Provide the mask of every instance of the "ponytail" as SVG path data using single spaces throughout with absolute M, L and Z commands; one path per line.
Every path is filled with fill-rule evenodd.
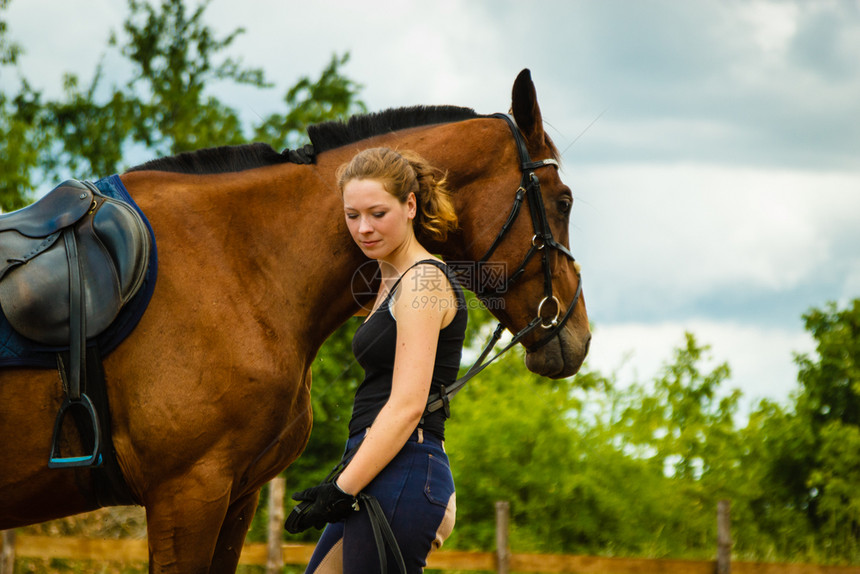
M 446 240 L 449 232 L 457 228 L 457 217 L 447 185 L 447 180 L 445 174 L 427 163 L 423 158 L 411 152 L 405 152 L 400 155 L 407 160 L 415 175 L 418 189 L 416 193 L 417 209 L 415 224 L 416 236 L 420 239 L 432 240 L 442 242 Z

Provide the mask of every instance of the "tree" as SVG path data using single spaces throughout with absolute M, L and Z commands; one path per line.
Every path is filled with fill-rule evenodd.
M 663 445 L 664 433 L 655 430 L 697 424 L 705 415 L 692 406 L 706 384 L 716 385 L 721 375 L 700 376 L 698 366 L 702 351 L 691 337 L 688 347 L 676 351 L 676 362 L 666 367 L 663 390 L 649 392 L 645 387 L 619 390 L 611 380 L 585 369 L 574 378 L 550 381 L 526 371 L 520 350 L 512 351 L 479 376 L 457 397 L 449 423 L 447 445 L 458 491 L 458 523 L 450 544 L 475 549 L 492 547 L 494 540 L 492 510 L 495 500 L 510 501 L 512 545 L 515 551 L 648 556 L 707 556 L 713 551 L 713 508 L 702 508 L 701 473 L 665 473 L 667 463 L 677 451 L 689 452 L 690 446 Z M 671 423 L 673 405 L 685 405 L 676 421 Z M 704 449 L 692 449 L 696 456 L 704 456 Z M 650 403 L 650 407 L 637 411 L 640 404 Z
M 318 80 L 313 82 L 305 75 L 285 94 L 284 101 L 289 111 L 286 115 L 274 114 L 265 119 L 256 129 L 255 135 L 258 140 L 268 142 L 276 148 L 298 148 L 307 142 L 305 130 L 310 125 L 334 118 L 345 118 L 353 114 L 366 112 L 366 107 L 363 102 L 355 100 L 354 94 L 361 90 L 362 86 L 341 75 L 340 68 L 349 61 L 349 53 L 340 56 L 334 55 Z
M 286 92 L 284 114 L 272 114 L 258 125 L 244 126 L 237 112 L 210 93 L 213 87 L 225 81 L 264 90 L 271 87 L 261 69 L 244 67 L 240 60 L 229 55 L 230 46 L 243 31 L 241 27 L 220 38 L 205 24 L 205 11 L 212 0 L 204 0 L 192 11 L 186 10 L 184 0 L 162 0 L 158 6 L 139 0 L 128 0 L 129 14 L 124 23 L 123 34 L 112 33 L 108 48 L 117 49 L 132 63 L 133 75 L 125 84 L 108 86 L 100 64 L 87 84 L 71 73 L 64 76 L 64 94 L 57 100 L 47 101 L 23 79 L 17 95 L 0 91 L 0 205 L 6 211 L 26 205 L 43 183 L 50 186 L 67 177 L 99 177 L 129 168 L 128 150 L 145 148 L 154 157 L 213 146 L 242 144 L 249 133 L 277 147 L 287 144 L 297 147 L 308 141 L 304 129 L 311 123 L 344 118 L 349 114 L 366 109 L 358 94 L 362 86 L 341 74 L 350 54 L 335 55 L 316 83 L 304 76 Z M 0 19 L 0 64 L 20 74 L 15 64 L 22 48 L 9 40 L 5 23 Z M 0 15 L 10 0 L 0 0 Z
M 646 475 L 654 492 L 627 499 L 633 521 L 655 521 L 654 533 L 640 532 L 636 545 L 671 555 L 704 556 L 711 552 L 715 533 L 714 513 L 718 499 L 737 497 L 738 458 L 743 450 L 733 419 L 742 393 L 736 390 L 724 392 L 721 385 L 731 376 L 727 363 L 718 364 L 709 372 L 704 371 L 703 362 L 708 359 L 709 346 L 699 344 L 692 333 L 685 333 L 684 344 L 674 350 L 673 357 L 650 384 L 631 383 L 624 390 L 612 391 L 607 398 L 611 406 L 599 419 L 598 428 L 603 441 L 619 448 L 628 457 L 640 462 L 659 475 Z M 649 498 L 659 492 L 659 500 Z M 647 507 L 640 499 L 649 501 Z M 642 517 L 653 512 L 653 517 Z
M 804 508 L 811 523 L 818 533 L 818 551 L 829 559 L 860 558 L 860 468 L 857 463 L 860 458 L 860 299 L 856 299 L 841 311 L 834 302 L 821 309 L 811 309 L 804 317 L 806 328 L 816 341 L 816 359 L 805 354 L 797 356 L 799 390 L 794 416 L 804 430 L 805 448 L 795 448 L 796 478 L 790 482 L 790 491 L 799 507 Z M 784 450 L 783 455 L 792 456 Z
M 0 210 L 10 211 L 24 206 L 30 202 L 38 186 L 33 180 L 43 160 L 43 151 L 49 139 L 43 129 L 41 94 L 33 90 L 24 82 L 16 95 L 11 97 L 0 91 Z
M 98 174 L 109 174 L 117 172 L 124 163 L 125 151 L 137 118 L 141 117 L 141 105 L 133 95 L 115 89 L 107 100 L 100 104 L 95 95 L 100 86 L 103 73 L 99 65 L 90 84 L 84 91 L 79 89 L 79 80 L 73 73 L 64 76 L 64 99 L 47 102 L 43 110 L 44 120 L 51 128 L 49 133 L 57 140 L 47 146 L 51 151 L 50 156 L 41 162 L 42 168 L 56 180 L 61 178 L 63 173 L 94 177 Z
M 804 317 L 806 330 L 810 332 L 816 342 L 817 361 L 805 354 L 797 356 L 796 361 L 799 367 L 798 381 L 802 384 L 797 406 L 818 430 L 834 421 L 853 426 L 860 425 L 860 299 L 856 299 L 845 310 L 839 310 L 835 303 L 830 303 L 824 310 L 812 309 Z
M 627 406 L 620 422 L 627 427 L 627 436 L 631 445 L 641 445 L 646 449 L 656 449 L 656 456 L 674 476 L 686 480 L 694 480 L 717 472 L 725 455 L 726 442 L 734 432 L 734 417 L 741 394 L 737 389 L 721 399 L 718 393 L 721 385 L 731 375 L 727 363 L 718 364 L 709 374 L 703 374 L 699 367 L 710 347 L 698 345 L 694 334 L 686 333 L 684 346 L 675 350 L 675 361 L 664 367 L 662 375 L 654 381 L 652 390 L 635 384 L 628 391 Z M 722 439 L 719 444 L 715 441 L 718 437 Z
M 857 561 L 860 557 L 860 470 L 856 462 L 860 457 L 860 423 L 857 410 L 860 405 L 860 298 L 841 310 L 832 302 L 823 309 L 811 309 L 804 317 L 806 328 L 816 341 L 816 356 L 805 354 L 797 356 L 799 390 L 792 395 L 793 405 L 786 409 L 765 401 L 751 417 L 750 428 L 754 428 L 752 449 L 745 465 L 756 470 L 761 487 L 748 498 L 752 513 L 762 532 L 769 532 L 775 552 L 821 562 Z
M 860 557 L 860 463 L 860 429 L 857 425 L 832 420 L 821 428 L 818 437 L 818 448 L 814 461 L 815 465 L 809 476 L 808 483 L 816 499 L 817 527 L 819 544 L 822 552 L 828 560 L 856 562 Z
M 261 69 L 244 68 L 239 60 L 229 57 L 218 60 L 218 55 L 226 50 L 244 30 L 240 27 L 223 38 L 217 38 L 202 19 L 211 0 L 203 0 L 189 16 L 183 0 L 161 0 L 160 10 L 141 0 L 128 0 L 130 13 L 123 26 L 129 40 L 120 50 L 135 66 L 134 76 L 127 87 L 142 95 L 142 119 L 134 133 L 135 140 L 142 142 L 159 154 L 176 153 L 214 146 L 244 143 L 245 139 L 237 113 L 213 97 L 204 95 L 206 88 L 217 82 L 226 81 L 262 88 L 270 86 Z
M 0 66 L 13 65 L 17 63 L 17 59 L 21 52 L 20 45 L 8 39 L 8 25 L 2 18 L 3 11 L 7 9 L 10 0 L 0 0 Z
M 45 140 L 41 133 L 41 94 L 31 89 L 26 80 L 22 80 L 17 95 L 8 95 L 0 90 L 0 210 L 10 210 L 22 207 L 28 203 L 34 190 L 31 180 L 33 173 L 39 164 L 40 152 Z M 12 71 L 18 74 L 18 58 L 22 52 L 21 46 L 9 39 L 7 23 L 2 18 L 10 0 L 0 0 L 0 73 L 5 74 Z
M 568 395 L 570 381 L 552 382 L 534 376 L 523 367 L 521 351 L 512 350 L 471 382 L 451 403 L 452 415 L 446 430 L 446 444 L 457 486 L 458 508 L 458 523 L 452 543 L 473 548 L 490 548 L 494 542 L 492 511 L 495 500 L 508 500 L 511 504 L 512 528 L 519 550 L 543 550 L 562 547 L 566 539 L 570 545 L 576 543 L 568 528 L 575 522 L 564 516 L 576 511 L 568 509 L 571 493 L 575 488 L 576 447 L 583 443 L 564 416 L 575 407 L 575 400 Z
M 828 559 L 858 558 L 860 554 L 860 468 L 857 463 L 860 458 L 860 299 L 856 299 L 841 311 L 834 302 L 821 309 L 811 309 L 804 317 L 806 328 L 816 341 L 816 359 L 804 354 L 795 358 L 799 367 L 798 380 L 800 384 L 794 417 L 804 431 L 804 447 L 794 449 L 794 454 L 782 451 L 787 460 L 795 460 L 796 478 L 789 479 L 790 491 L 799 507 L 805 509 L 810 522 L 817 532 L 817 550 Z

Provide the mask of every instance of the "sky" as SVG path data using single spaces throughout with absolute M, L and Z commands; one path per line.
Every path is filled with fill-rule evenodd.
M 727 361 L 733 372 L 724 389 L 740 388 L 747 410 L 763 398 L 785 403 L 798 387 L 795 353 L 814 353 L 814 342 L 804 328 L 802 314 L 832 302 L 844 307 L 860 293 L 860 0 L 775 1 L 541 0 L 526 3 L 506 0 L 363 1 L 211 0 L 205 20 L 220 36 L 244 27 L 229 53 L 249 66 L 263 68 L 275 87 L 262 91 L 226 85 L 213 86 L 212 93 L 251 122 L 283 109 L 282 95 L 303 75 L 316 79 L 334 54 L 351 53 L 343 73 L 363 86 L 360 95 L 370 111 L 417 104 L 455 104 L 490 113 L 509 110 L 512 80 L 522 68 L 530 68 L 548 132 L 563 152 L 562 177 L 574 192 L 570 248 L 583 267 L 584 294 L 595 333 L 586 366 L 614 376 L 619 385 L 653 380 L 690 332 L 711 348 L 706 369 Z M 86 83 L 103 57 L 106 82 L 125 82 L 129 68 L 106 45 L 112 29 L 120 35 L 127 8 L 121 0 L 11 0 L 6 16 L 11 37 L 25 48 L 20 67 L 32 85 L 50 95 L 59 95 L 64 72 L 76 73 Z M 2 89 L 14 90 L 14 76 L 4 74 Z

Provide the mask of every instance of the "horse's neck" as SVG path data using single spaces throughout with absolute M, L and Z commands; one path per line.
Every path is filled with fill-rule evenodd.
M 132 192 L 147 214 L 151 211 L 160 250 L 163 235 L 165 248 L 185 248 L 194 243 L 189 252 L 219 250 L 218 254 L 200 253 L 242 282 L 243 293 L 254 300 L 255 312 L 267 317 L 267 321 L 280 331 L 279 336 L 292 339 L 302 353 L 313 356 L 326 337 L 355 312 L 357 306 L 350 291 L 351 277 L 363 259 L 345 229 L 339 197 L 318 174 L 317 167 L 288 165 L 233 174 L 200 177 L 165 174 L 131 174 L 128 185 L 136 186 Z
M 318 166 L 291 166 L 286 170 L 259 170 L 270 173 L 271 180 L 248 185 L 245 192 L 257 209 L 248 224 L 253 226 L 260 250 L 270 254 L 268 272 L 282 281 L 290 307 L 288 311 L 294 332 L 298 334 L 298 340 L 307 345 L 309 353 L 314 354 L 328 336 L 357 310 L 351 290 L 351 278 L 364 258 L 350 237 L 344 223 L 341 200 L 332 185 L 333 177 L 322 177 Z

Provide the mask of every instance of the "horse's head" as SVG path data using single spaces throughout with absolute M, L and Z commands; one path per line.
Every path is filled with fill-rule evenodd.
M 316 168 L 333 178 L 335 169 L 362 148 L 382 146 L 415 151 L 446 172 L 461 228 L 444 242 L 426 244 L 432 253 L 441 253 L 449 263 L 468 265 L 465 285 L 480 296 L 489 309 L 526 349 L 526 365 L 535 373 L 556 379 L 577 373 L 587 353 L 591 336 L 581 286 L 579 267 L 568 248 L 568 226 L 574 197 L 558 176 L 558 151 L 545 132 L 530 72 L 524 69 L 514 82 L 511 111 L 513 116 L 478 116 L 473 110 L 448 106 L 404 108 L 351 118 L 348 123 L 329 123 L 308 128 L 315 150 L 320 154 Z M 347 269 L 373 270 L 345 232 L 337 234 L 356 262 Z M 370 301 L 376 296 L 379 278 L 353 275 L 353 296 L 357 285 Z
M 527 69 L 515 81 L 512 97 L 513 124 L 505 115 L 493 120 L 479 120 L 485 123 L 481 140 L 482 166 L 463 179 L 467 190 L 460 189 L 457 195 L 461 211 L 463 249 L 468 258 L 477 262 L 473 288 L 490 310 L 526 349 L 526 365 L 532 372 L 554 378 L 570 376 L 578 371 L 587 354 L 591 337 L 581 284 L 580 269 L 569 250 L 569 221 L 573 198 L 570 190 L 559 178 L 556 147 L 545 133 L 533 83 Z

